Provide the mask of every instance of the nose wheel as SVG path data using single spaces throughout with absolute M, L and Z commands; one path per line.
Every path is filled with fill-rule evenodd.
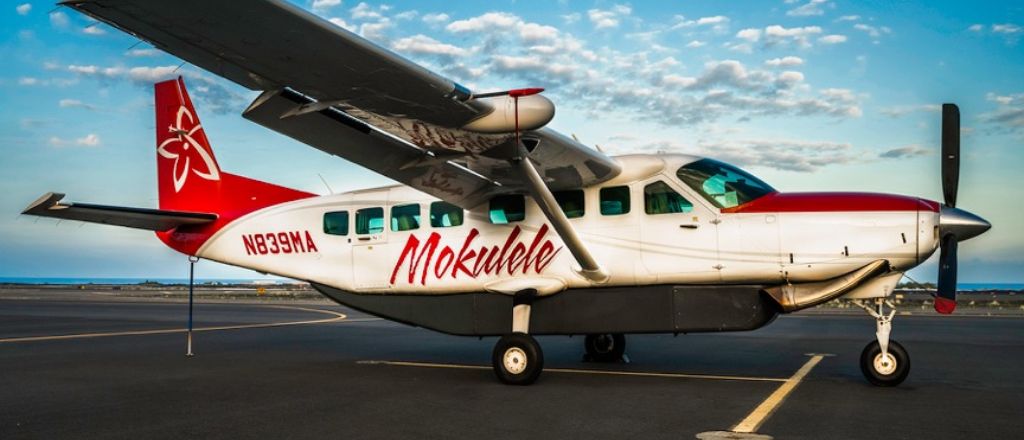
M 866 379 L 873 385 L 887 387 L 897 386 L 905 380 L 910 370 L 910 359 L 905 349 L 897 341 L 890 341 L 886 353 L 882 352 L 880 344 L 876 341 L 872 341 L 863 350 L 860 359 L 860 368 Z
M 892 319 L 895 315 L 895 309 L 892 303 L 884 298 L 877 298 L 875 308 L 860 302 L 856 303 L 876 319 L 876 340 L 869 343 L 862 352 L 860 359 L 860 368 L 868 382 L 876 386 L 892 387 L 901 384 L 909 374 L 910 366 L 910 358 L 906 350 L 898 342 L 890 339 Z M 886 313 L 886 305 L 891 309 Z

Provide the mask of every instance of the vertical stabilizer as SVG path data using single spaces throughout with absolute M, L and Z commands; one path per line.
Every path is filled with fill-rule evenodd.
M 198 226 L 182 226 L 171 231 L 159 232 L 158 236 L 171 247 L 186 254 L 194 255 L 210 236 L 225 225 L 246 214 L 273 205 L 316 196 L 312 194 L 228 173 L 221 169 L 181 77 L 155 84 L 156 143 L 159 209 L 213 213 L 219 216 L 215 222 Z

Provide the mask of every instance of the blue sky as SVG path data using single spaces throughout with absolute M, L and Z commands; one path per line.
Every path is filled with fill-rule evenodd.
M 367 2 L 319 0 L 297 4 L 478 91 L 541 86 L 558 107 L 552 126 L 612 153 L 681 151 L 717 157 L 744 166 L 782 191 L 842 190 L 893 192 L 939 200 L 939 104 L 957 102 L 963 114 L 963 164 L 958 205 L 992 221 L 993 230 L 960 246 L 961 282 L 1024 282 L 1024 207 L 1022 203 L 1024 148 L 1024 6 L 1020 2 L 762 1 L 709 2 L 495 1 L 454 5 L 450 2 Z M 390 183 L 387 179 L 247 122 L 238 115 L 256 93 L 233 85 L 117 31 L 48 2 L 15 2 L 0 10 L 0 56 L 6 62 L 0 76 L 0 144 L 5 157 L 0 163 L 0 276 L 180 277 L 186 274 L 185 257 L 168 250 L 147 232 L 18 216 L 22 208 L 46 191 L 66 192 L 69 200 L 136 206 L 157 206 L 151 83 L 179 74 L 184 75 L 223 169 L 316 193 L 327 193 L 318 173 L 337 191 Z M 203 277 L 251 278 L 256 273 L 207 262 L 198 270 Z M 919 281 L 934 280 L 934 261 L 911 273 Z

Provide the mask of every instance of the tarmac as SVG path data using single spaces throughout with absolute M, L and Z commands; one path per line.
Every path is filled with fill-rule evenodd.
M 195 307 L 194 357 L 185 357 L 187 307 L 179 302 L 79 295 L 21 294 L 0 296 L 0 439 L 41 438 L 480 438 L 495 439 L 598 438 L 691 439 L 695 438 L 872 439 L 1018 438 L 1024 426 L 1024 379 L 1024 319 L 1009 317 L 973 317 L 897 316 L 892 336 L 908 349 L 913 363 L 909 379 L 897 388 L 877 388 L 864 381 L 857 364 L 861 350 L 874 336 L 874 322 L 865 315 L 819 313 L 786 315 L 758 331 L 740 333 L 627 336 L 628 363 L 584 363 L 581 337 L 539 337 L 545 356 L 545 372 L 534 386 L 518 387 L 499 384 L 489 366 L 494 338 L 455 337 L 390 322 L 321 301 L 200 302 Z

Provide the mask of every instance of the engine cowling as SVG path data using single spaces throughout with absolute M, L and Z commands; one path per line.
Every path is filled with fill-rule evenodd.
M 494 107 L 492 112 L 474 120 L 462 127 L 464 130 L 480 133 L 496 134 L 503 133 L 514 133 L 516 126 L 516 107 L 515 98 L 511 96 L 506 95 L 489 98 L 479 98 Z M 555 110 L 554 104 L 547 98 L 538 94 L 518 97 L 519 128 L 521 131 L 536 130 L 548 124 L 554 116 Z

